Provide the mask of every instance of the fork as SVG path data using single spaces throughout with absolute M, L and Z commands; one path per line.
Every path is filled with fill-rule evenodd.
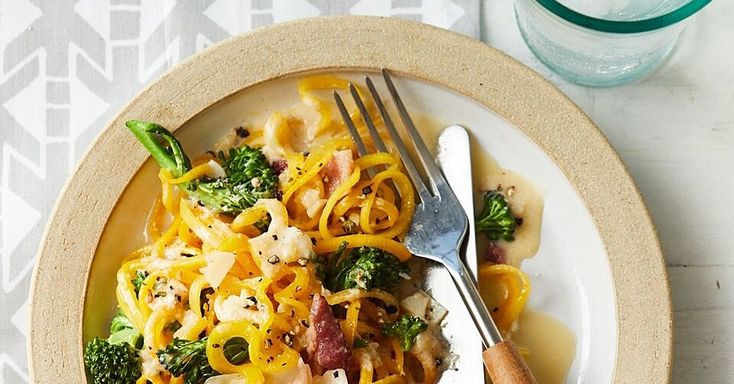
M 459 250 L 468 228 L 468 219 L 461 205 L 432 156 L 401 100 L 387 70 L 383 69 L 381 73 L 403 124 L 413 141 L 418 158 L 425 172 L 428 184 L 424 180 L 412 159 L 371 79 L 367 76 L 365 82 L 374 103 L 377 107 L 391 139 L 415 188 L 420 200 L 416 207 L 411 224 L 402 242 L 412 254 L 440 263 L 448 270 L 475 323 L 484 344 L 483 361 L 488 374 L 494 384 L 532 384 L 536 382 L 531 372 L 512 341 L 503 339 L 481 298 L 472 275 L 460 257 Z M 349 90 L 378 152 L 389 152 L 379 134 L 356 87 L 350 82 Z M 339 94 L 335 91 L 333 95 L 341 115 L 355 143 L 359 156 L 368 155 L 367 149 Z

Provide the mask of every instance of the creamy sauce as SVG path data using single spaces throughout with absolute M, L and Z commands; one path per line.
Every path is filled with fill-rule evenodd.
M 480 213 L 483 205 L 482 197 L 485 191 L 502 188 L 514 216 L 523 218 L 522 225 L 518 226 L 515 233 L 515 241 L 511 242 L 501 241 L 497 243 L 505 250 L 507 263 L 517 267 L 521 266 L 523 260 L 534 256 L 539 249 L 544 199 L 542 193 L 529 181 L 516 172 L 504 169 L 482 148 L 476 140 L 471 139 L 472 167 L 476 214 Z M 554 318 L 526 307 L 523 311 L 511 336 L 518 346 L 530 354 L 525 357 L 539 384 L 563 384 L 576 354 L 576 337 L 570 329 Z M 417 125 L 427 129 L 426 143 L 431 148 L 435 148 L 438 137 L 445 126 L 423 116 L 414 116 Z M 483 235 L 477 235 L 477 250 L 480 262 L 484 259 L 483 254 L 489 242 Z M 488 302 L 498 302 L 498 292 L 484 299 Z
M 502 168 L 480 145 L 477 140 L 470 140 L 472 155 L 472 168 L 475 202 L 475 215 L 481 211 L 483 204 L 482 196 L 485 191 L 498 189 L 502 189 L 514 216 L 523 218 L 522 225 L 518 226 L 515 233 L 515 241 L 511 242 L 500 241 L 499 243 L 506 253 L 508 264 L 519 266 L 524 259 L 534 256 L 537 252 L 540 244 L 540 232 L 544 200 L 543 196 L 536 186 L 519 174 Z M 443 126 L 424 116 L 416 116 L 415 120 L 417 126 L 425 127 L 429 134 L 426 141 L 429 148 L 435 148 Z M 479 259 L 482 259 L 482 254 L 488 243 L 484 236 L 477 236 Z
M 540 233 L 543 209 L 543 196 L 533 184 L 515 172 L 503 169 L 485 152 L 476 146 L 472 149 L 473 163 L 474 185 L 479 187 L 475 197 L 477 210 L 481 210 L 483 192 L 489 190 L 502 189 L 514 216 L 523 218 L 522 225 L 518 226 L 515 232 L 515 241 L 511 242 L 501 241 L 497 243 L 505 250 L 508 264 L 520 267 L 523 260 L 535 256 L 540 245 Z M 516 328 L 511 337 L 520 348 L 525 349 L 530 353 L 525 357 L 539 384 L 561 384 L 565 382 L 566 375 L 575 355 L 576 337 L 570 329 L 554 318 L 526 307 L 521 315 Z M 477 241 L 480 263 L 482 259 L 481 252 L 488 246 L 488 241 L 483 235 L 477 235 Z
M 531 183 L 515 172 L 498 168 L 495 172 L 486 173 L 482 176 L 475 176 L 475 178 L 484 178 L 480 181 L 475 181 L 475 185 L 479 186 L 482 191 L 502 189 L 514 216 L 522 218 L 522 224 L 518 226 L 515 232 L 515 241 L 509 242 L 503 241 L 497 242 L 505 251 L 508 264 L 519 266 L 524 259 L 534 256 L 537 252 L 540 244 L 540 232 L 544 202 L 541 193 Z M 483 236 L 477 236 L 478 250 L 486 249 L 488 240 Z M 482 193 L 477 193 L 475 206 L 480 210 L 482 206 Z M 475 175 L 479 174 L 474 170 Z
M 518 330 L 513 336 L 514 342 L 521 348 L 525 348 L 530 352 L 526 359 L 531 370 L 535 376 L 539 384 L 560 384 L 564 383 L 576 351 L 576 337 L 570 329 L 557 320 L 545 314 L 526 308 L 521 315 Z

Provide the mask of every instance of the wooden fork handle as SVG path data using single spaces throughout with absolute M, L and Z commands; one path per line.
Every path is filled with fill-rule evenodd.
M 536 384 L 536 380 L 527 365 L 524 359 L 519 353 L 517 348 L 512 341 L 506 340 L 487 349 L 483 352 L 484 364 L 487 372 L 493 384 Z

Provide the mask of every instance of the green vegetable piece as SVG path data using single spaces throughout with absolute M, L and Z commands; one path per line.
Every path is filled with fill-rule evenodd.
M 120 331 L 127 329 L 133 329 L 135 328 L 131 321 L 120 311 L 118 311 L 111 321 L 110 328 L 110 333 L 113 334 Z
M 233 337 L 227 341 L 224 345 L 224 356 L 231 364 L 236 365 L 241 365 L 249 360 L 249 345 L 245 339 L 240 337 Z
M 130 282 L 133 284 L 135 290 L 136 296 L 139 294 L 140 289 L 148 275 L 149 275 L 147 271 L 138 271 L 137 270 L 135 279 Z
M 105 340 L 99 338 L 95 338 L 87 344 L 84 353 L 84 362 L 94 384 L 134 384 L 141 374 L 141 363 L 136 349 L 127 343 L 113 344 Z
M 366 290 L 378 289 L 389 291 L 396 287 L 410 271 L 409 267 L 401 262 L 397 257 L 378 248 L 364 246 L 359 248 L 348 250 L 338 263 L 331 284 L 335 291 L 353 288 L 358 288 Z
M 166 325 L 165 330 L 171 332 L 175 332 L 181 328 L 182 326 L 182 324 L 178 321 L 174 320 Z
M 338 248 L 328 256 L 322 255 L 311 254 L 310 260 L 315 266 L 315 271 L 317 276 L 327 288 L 331 287 L 331 279 L 336 273 L 335 269 L 339 260 L 348 246 L 348 242 L 341 242 Z
M 367 290 L 377 289 L 390 291 L 398 285 L 410 271 L 409 267 L 393 255 L 378 248 L 366 246 L 348 250 L 348 244 L 344 241 L 336 251 L 327 257 L 319 256 L 312 259 L 316 266 L 316 273 L 326 288 L 334 292 L 352 288 L 357 288 Z
M 261 233 L 267 232 L 268 229 L 272 220 L 270 215 L 269 213 L 264 216 L 264 217 L 257 221 L 254 225 Z
M 399 341 L 402 350 L 407 352 L 411 349 L 417 336 L 428 328 L 428 324 L 420 318 L 404 314 L 394 324 L 382 326 L 382 331 L 383 335 L 395 338 Z
M 275 171 L 269 164 L 265 156 L 259 149 L 245 146 L 230 149 L 227 156 L 221 151 L 218 156 L 228 177 L 211 180 L 205 179 L 199 180 L 198 188 L 194 196 L 207 206 L 219 212 L 235 214 L 254 205 L 260 199 L 278 198 L 279 194 L 278 187 L 278 177 Z
M 246 146 L 231 148 L 227 154 L 220 152 L 218 157 L 226 174 L 223 178 L 210 179 L 205 177 L 189 182 L 179 184 L 189 192 L 190 196 L 216 212 L 235 214 L 254 205 L 259 199 L 278 198 L 280 194 L 277 175 L 260 149 Z M 161 167 L 170 171 L 174 177 L 179 177 L 191 169 L 191 163 L 178 140 L 167 130 L 158 124 L 132 120 L 125 124 L 135 136 L 151 154 Z
M 177 377 L 183 375 L 185 384 L 199 384 L 204 382 L 208 378 L 219 374 L 210 367 L 206 354 L 207 337 L 200 340 L 191 341 L 175 338 L 173 342 L 163 349 L 158 351 L 157 354 L 159 361 L 172 375 Z
M 139 376 L 140 368 L 140 363 L 137 351 L 143 346 L 143 338 L 130 321 L 122 312 L 118 311 L 111 321 L 110 328 L 110 336 L 107 340 L 96 338 L 88 343 L 84 353 L 84 361 L 94 383 L 109 383 L 113 384 L 135 382 Z M 106 366 L 106 364 L 116 364 L 113 368 L 119 364 L 119 372 Z M 133 381 L 128 381 L 131 377 Z
M 357 337 L 354 340 L 353 344 L 353 348 L 362 348 L 367 347 L 369 343 L 365 340 L 361 338 Z
M 180 143 L 168 130 L 158 124 L 136 120 L 131 120 L 126 122 L 126 126 L 151 154 L 156 161 L 161 167 L 170 171 L 174 177 L 179 177 L 191 169 L 191 164 Z
M 514 241 L 514 233 L 518 224 L 518 220 L 513 216 L 510 208 L 504 196 L 500 191 L 488 191 L 484 196 L 484 207 L 482 211 L 476 218 L 475 222 L 477 231 L 485 234 L 486 237 L 494 241 L 499 240 Z
M 137 349 L 141 348 L 143 344 L 143 338 L 141 334 L 136 330 L 131 328 L 127 328 L 111 334 L 109 338 L 107 339 L 110 344 L 118 345 L 125 344 L 125 343 Z
M 137 349 L 141 349 L 143 342 L 143 336 L 137 331 L 132 323 L 119 309 L 113 318 L 110 325 L 110 337 L 107 339 L 109 343 L 117 345 L 119 344 L 126 343 Z
M 191 341 L 174 338 L 173 342 L 163 349 L 156 352 L 159 360 L 163 367 L 176 377 L 184 375 L 184 384 L 201 384 L 205 382 L 207 378 L 220 374 L 210 366 L 206 354 L 207 337 L 200 340 Z M 249 360 L 248 343 L 242 338 L 236 337 L 227 341 L 223 347 L 225 356 L 231 364 L 239 365 Z

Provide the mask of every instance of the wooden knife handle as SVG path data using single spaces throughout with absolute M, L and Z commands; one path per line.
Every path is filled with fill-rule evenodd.
M 484 364 L 487 372 L 493 384 L 537 384 L 535 379 L 523 358 L 519 353 L 517 348 L 512 341 L 506 340 L 487 349 L 483 353 Z

